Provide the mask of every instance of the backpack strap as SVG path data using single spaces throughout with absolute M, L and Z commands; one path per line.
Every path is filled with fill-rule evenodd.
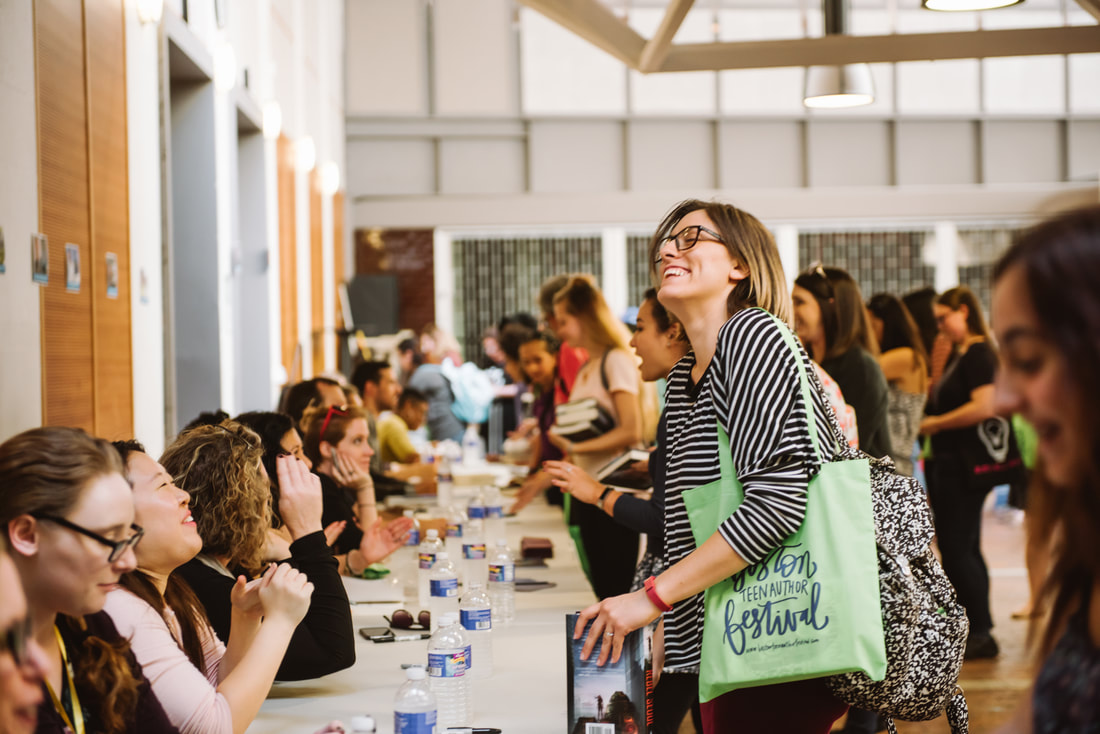
M 606 371 L 606 362 L 611 349 L 606 350 L 601 358 L 600 367 L 600 371 L 602 386 L 610 394 L 609 386 L 609 382 Z

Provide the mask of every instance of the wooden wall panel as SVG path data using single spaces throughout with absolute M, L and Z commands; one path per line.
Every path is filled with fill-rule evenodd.
M 298 341 L 297 300 L 297 264 L 295 243 L 296 231 L 294 169 L 294 145 L 286 135 L 280 135 L 277 144 L 277 190 L 279 225 L 280 299 L 281 347 L 282 361 L 290 383 L 299 381 L 301 373 L 301 364 L 294 364 Z
M 357 274 L 396 274 L 400 293 L 398 308 L 398 327 L 416 330 L 435 321 L 434 282 L 434 229 L 389 229 L 383 230 L 355 229 L 355 265 Z
M 324 333 L 323 266 L 322 189 L 320 167 L 315 167 L 310 173 L 309 179 L 310 223 L 311 300 L 312 367 L 314 376 L 324 371 Z
M 86 22 L 89 129 L 89 173 L 91 201 L 91 261 L 86 269 L 92 298 L 94 337 L 95 428 L 97 435 L 114 440 L 133 437 L 133 413 L 128 189 L 124 15 L 121 0 L 97 1 L 86 5 Z M 113 253 L 117 258 L 117 296 L 107 297 L 106 253 Z
M 93 340 L 92 316 L 87 126 L 82 3 L 78 0 L 37 0 L 35 4 L 35 35 L 39 177 L 40 229 L 49 239 L 50 283 L 41 290 L 42 367 L 43 424 L 48 425 L 69 425 L 94 431 Z M 78 293 L 66 290 L 65 243 L 79 244 L 82 282 Z
M 333 363 L 341 372 L 345 372 L 341 359 L 344 352 L 340 345 L 345 338 L 344 330 L 345 328 L 339 289 L 344 284 L 346 276 L 344 239 L 345 235 L 344 222 L 345 210 L 345 198 L 343 192 L 336 192 L 333 197 L 332 205 L 333 215 L 333 238 L 334 284 L 336 295 L 334 309 L 334 323 L 337 336 L 335 343 L 335 351 Z

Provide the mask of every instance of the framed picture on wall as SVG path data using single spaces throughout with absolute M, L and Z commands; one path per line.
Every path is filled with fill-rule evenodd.
M 80 250 L 78 245 L 71 243 L 66 243 L 65 247 L 66 283 L 66 290 L 73 292 L 79 292 L 81 284 L 81 273 Z
M 108 298 L 114 299 L 118 298 L 119 275 L 118 268 L 118 261 L 116 253 L 108 252 L 106 255 L 106 294 Z
M 31 235 L 32 255 L 32 280 L 42 285 L 47 285 L 49 278 L 49 265 L 48 238 L 43 234 L 35 233 Z

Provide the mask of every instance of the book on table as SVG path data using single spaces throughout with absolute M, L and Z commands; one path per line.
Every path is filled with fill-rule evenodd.
M 648 469 L 649 452 L 641 449 L 630 449 L 617 456 L 597 471 L 595 478 L 601 483 L 627 493 L 638 493 L 652 490 L 652 478 Z
M 566 614 L 567 680 L 567 734 L 648 734 L 652 725 L 652 663 L 648 640 L 645 628 L 633 631 L 624 638 L 621 658 L 617 663 L 606 662 L 602 667 L 596 665 L 604 639 L 602 635 L 587 660 L 579 659 L 586 636 L 574 641 L 573 636 L 578 614 Z

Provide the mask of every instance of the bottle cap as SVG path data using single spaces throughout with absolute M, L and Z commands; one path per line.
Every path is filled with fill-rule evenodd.
M 438 538 L 439 534 L 437 529 L 433 528 L 427 531 L 427 536 L 430 538 Z
M 404 511 L 404 516 L 407 517 L 411 518 L 415 515 L 413 510 L 407 510 L 409 509 L 405 510 Z
M 405 670 L 406 678 L 409 680 L 423 680 L 426 676 L 426 672 L 423 667 L 418 665 L 410 667 Z
M 440 627 L 448 626 L 457 623 L 458 619 L 458 615 L 453 612 L 446 612 L 440 616 L 439 623 Z
M 444 550 L 445 551 L 438 551 L 436 554 L 436 560 L 438 561 L 445 560 L 449 560 L 449 556 L 448 552 Z
M 366 715 L 352 717 L 350 721 L 350 727 L 352 732 L 372 733 L 376 731 L 376 723 L 373 717 Z
M 496 541 L 496 545 L 499 547 L 506 546 L 506 540 L 504 539 L 498 538 Z

